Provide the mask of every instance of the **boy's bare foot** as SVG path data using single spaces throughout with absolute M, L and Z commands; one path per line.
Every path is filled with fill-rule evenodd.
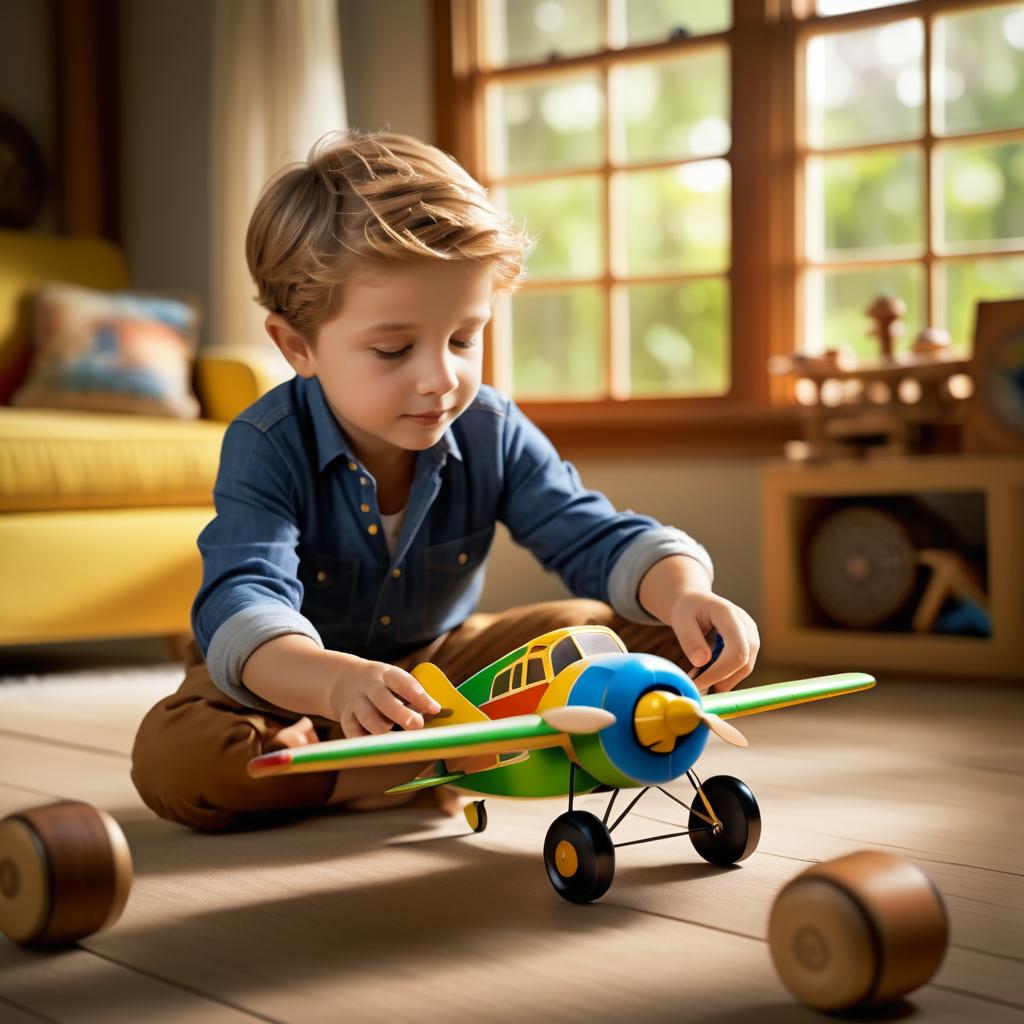
M 310 718 L 304 716 L 292 724 L 280 730 L 274 737 L 272 742 L 286 748 L 294 748 L 319 742 L 319 738 L 315 732 Z

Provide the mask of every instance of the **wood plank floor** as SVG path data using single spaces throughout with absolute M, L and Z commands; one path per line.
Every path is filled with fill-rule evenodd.
M 60 798 L 85 799 L 112 812 L 124 830 L 135 858 L 135 882 L 126 913 L 115 927 L 59 954 L 28 953 L 0 937 L 0 1021 L 114 1024 L 159 1021 L 427 1021 L 615 1021 L 798 1024 L 825 1018 L 794 1003 L 773 972 L 764 938 L 771 902 L 782 885 L 809 864 L 868 847 L 897 852 L 923 867 L 943 893 L 952 921 L 952 947 L 936 979 L 893 1009 L 858 1019 L 983 1023 L 1024 1020 L 1024 822 L 1021 815 L 1023 685 L 885 680 L 872 692 L 740 720 L 752 745 L 745 752 L 713 742 L 699 766 L 703 776 L 728 773 L 745 779 L 759 799 L 764 823 L 760 849 L 739 868 L 717 869 L 699 860 L 685 838 L 619 850 L 614 886 L 600 902 L 583 908 L 558 899 L 545 877 L 540 851 L 547 825 L 563 808 L 563 801 L 489 801 L 490 828 L 481 835 L 421 809 L 321 817 L 259 832 L 204 837 L 159 820 L 140 803 L 127 774 L 134 726 L 148 707 L 177 684 L 174 667 L 148 666 L 95 685 L 57 671 L 35 686 L 0 683 L 0 815 Z M 618 841 L 655 834 L 680 821 L 679 808 L 659 793 L 648 793 L 616 835 Z M 756 682 L 799 676 L 759 666 Z M 601 813 L 605 798 L 587 797 L 578 804 Z

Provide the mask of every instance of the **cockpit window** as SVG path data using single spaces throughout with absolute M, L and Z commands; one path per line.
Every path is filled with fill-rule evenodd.
M 527 659 L 526 680 L 527 685 L 537 682 L 542 682 L 545 678 L 545 672 L 543 658 L 539 656 L 533 656 Z
M 605 633 L 588 633 L 576 634 L 575 638 L 586 657 L 609 653 L 622 653 L 621 649 L 612 637 Z
M 552 649 L 551 656 L 552 668 L 555 676 L 572 663 L 581 660 L 582 656 L 572 637 L 565 637 Z

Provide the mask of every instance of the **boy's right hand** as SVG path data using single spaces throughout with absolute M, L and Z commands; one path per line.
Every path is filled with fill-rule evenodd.
M 442 709 L 411 674 L 393 665 L 366 660 L 355 670 L 333 684 L 328 702 L 346 738 L 382 734 L 391 730 L 396 724 L 403 729 L 418 729 L 424 726 L 423 714 L 435 714 Z

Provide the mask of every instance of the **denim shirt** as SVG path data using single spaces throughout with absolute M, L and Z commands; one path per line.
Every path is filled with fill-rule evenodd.
M 203 582 L 192 609 L 193 630 L 216 686 L 250 708 L 278 710 L 243 686 L 241 672 L 247 658 L 261 644 L 284 633 L 302 633 L 324 647 L 379 661 L 393 661 L 461 624 L 473 612 L 482 589 L 486 557 L 499 521 L 576 595 L 603 600 L 632 621 L 655 622 L 638 603 L 637 590 L 646 569 L 668 554 L 688 554 L 712 571 L 707 551 L 684 533 L 632 512 L 618 513 L 604 495 L 584 489 L 578 475 L 511 400 L 486 386 L 433 447 L 417 453 L 412 485 L 397 546 L 390 551 L 384 534 L 373 475 L 357 460 L 316 379 L 294 378 L 267 393 L 227 426 L 214 493 L 216 515 L 197 539 L 203 559 Z

